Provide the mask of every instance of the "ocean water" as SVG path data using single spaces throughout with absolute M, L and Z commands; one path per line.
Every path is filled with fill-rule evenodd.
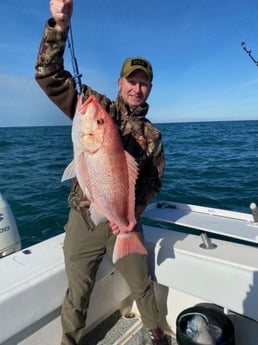
M 157 199 L 173 201 L 245 212 L 250 212 L 249 206 L 252 201 L 258 203 L 258 121 L 176 123 L 162 124 L 156 125 L 162 133 L 166 158 L 166 165 L 162 190 Z M 70 187 L 70 182 L 61 183 L 61 177 L 66 166 L 72 158 L 71 127 L 67 126 L 58 127 L 34 127 L 0 128 L 0 192 L 4 194 L 8 201 L 14 214 L 22 241 L 23 248 L 44 240 L 62 232 L 68 213 L 67 198 Z

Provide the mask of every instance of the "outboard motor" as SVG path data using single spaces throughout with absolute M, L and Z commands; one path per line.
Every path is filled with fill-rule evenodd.
M 0 258 L 4 257 L 17 251 L 21 249 L 21 242 L 19 234 L 14 216 L 8 203 L 4 196 L 0 192 Z

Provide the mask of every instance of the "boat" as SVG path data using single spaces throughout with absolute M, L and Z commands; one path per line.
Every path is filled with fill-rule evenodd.
M 256 345 L 258 337 L 258 234 L 257 211 L 253 206 L 251 214 L 167 201 L 156 201 L 147 207 L 144 213 L 144 233 L 148 255 L 148 262 L 153 279 L 163 327 L 170 338 L 171 344 L 177 344 L 179 315 L 192 308 L 204 305 L 208 309 L 216 308 L 229 319 L 233 326 L 235 345 Z M 17 248 L 11 253 L 4 248 L 0 261 L 0 300 L 1 322 L 0 345 L 59 345 L 61 336 L 60 312 L 67 285 L 62 249 L 64 237 L 62 233 L 54 237 L 26 248 Z M 90 303 L 85 334 L 85 344 L 114 345 L 149 344 L 136 306 L 131 296 L 129 287 L 121 275 L 115 269 L 108 257 L 105 256 L 97 275 L 97 279 Z M 6 226 L 1 226 L 6 212 L 0 208 L 0 240 Z

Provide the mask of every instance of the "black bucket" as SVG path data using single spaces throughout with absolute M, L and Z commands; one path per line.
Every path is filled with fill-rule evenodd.
M 178 345 L 235 345 L 234 328 L 233 324 L 229 318 L 224 314 L 222 308 L 215 305 L 206 303 L 207 304 L 200 304 L 182 311 L 178 316 L 176 322 L 176 334 Z

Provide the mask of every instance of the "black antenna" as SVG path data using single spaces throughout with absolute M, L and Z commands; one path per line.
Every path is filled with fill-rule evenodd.
M 242 42 L 241 45 L 244 51 L 248 54 L 251 59 L 256 65 L 257 67 L 258 65 L 258 61 L 255 60 L 251 53 L 252 52 L 251 50 L 247 50 L 245 42 Z
M 79 70 L 76 57 L 75 56 L 73 38 L 72 30 L 71 21 L 68 35 L 68 46 L 70 50 L 71 54 L 72 65 L 73 69 L 74 76 L 73 78 L 75 82 L 76 86 L 76 89 L 79 95 L 80 94 L 82 93 L 82 85 L 81 80 L 82 74 L 79 73 Z M 70 39 L 69 36 L 69 32 L 70 34 Z

